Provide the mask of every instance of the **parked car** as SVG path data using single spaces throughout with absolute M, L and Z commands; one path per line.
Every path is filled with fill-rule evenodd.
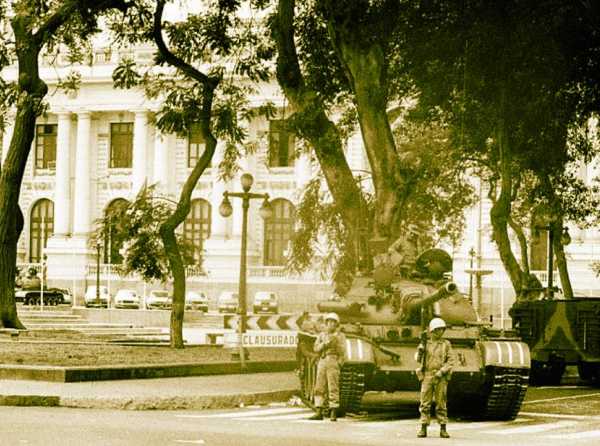
M 134 290 L 126 289 L 120 289 L 116 294 L 114 298 L 114 304 L 115 308 L 127 308 L 140 309 L 140 298 Z
M 263 291 L 258 291 L 255 295 L 253 305 L 253 312 L 256 313 L 265 312 L 274 313 L 274 314 L 278 313 L 278 298 L 277 294 L 273 292 Z
M 230 291 L 224 291 L 219 295 L 218 302 L 218 309 L 219 313 L 236 313 L 238 309 L 238 301 L 239 303 L 238 293 Z
M 92 306 L 101 307 L 108 307 L 111 297 L 106 286 L 99 286 L 99 298 L 97 299 L 96 291 L 97 289 L 96 285 L 91 285 L 87 287 L 84 297 L 84 303 L 86 307 L 94 307 Z
M 146 299 L 146 309 L 171 309 L 172 305 L 172 297 L 169 291 L 163 290 L 152 290 L 149 294 Z
M 185 309 L 196 310 L 206 312 L 208 312 L 208 299 L 204 292 L 200 292 L 192 291 L 187 291 L 185 298 Z

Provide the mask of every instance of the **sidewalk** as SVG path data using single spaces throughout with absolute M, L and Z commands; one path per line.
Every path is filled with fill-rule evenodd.
M 230 408 L 246 405 L 286 401 L 294 395 L 299 387 L 299 380 L 294 372 L 280 372 L 276 373 L 258 373 L 227 375 L 216 375 L 189 377 L 128 380 L 63 383 L 19 380 L 0 380 L 0 405 L 17 406 L 53 406 L 85 408 L 148 410 L 203 409 Z

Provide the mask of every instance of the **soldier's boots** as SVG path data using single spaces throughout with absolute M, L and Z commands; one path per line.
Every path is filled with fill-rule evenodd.
M 447 431 L 446 429 L 446 425 L 445 424 L 441 424 L 440 427 L 440 437 L 443 438 L 450 438 L 450 436 Z
M 335 422 L 337 421 L 337 410 L 334 408 L 333 407 L 330 411 L 330 421 Z
M 317 408 L 317 409 L 314 415 L 307 419 L 312 420 L 323 420 L 323 412 L 321 408 Z
M 421 424 L 421 427 L 417 434 L 418 439 L 419 438 L 423 438 L 427 437 L 427 424 Z

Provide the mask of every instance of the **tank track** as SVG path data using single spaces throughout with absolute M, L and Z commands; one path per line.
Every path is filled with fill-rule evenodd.
M 343 412 L 348 413 L 357 413 L 360 411 L 362 398 L 365 391 L 367 371 L 367 365 L 361 364 L 355 364 L 351 365 L 344 365 L 341 371 L 340 380 L 340 407 Z
M 487 420 L 511 420 L 515 419 L 521 407 L 528 385 L 528 376 L 522 374 L 522 371 L 518 369 L 495 367 L 489 367 L 487 373 L 491 384 L 491 388 L 486 400 L 484 402 L 484 407 L 483 418 Z

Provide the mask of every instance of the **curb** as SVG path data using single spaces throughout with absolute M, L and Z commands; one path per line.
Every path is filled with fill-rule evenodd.
M 9 380 L 25 380 L 59 382 L 67 383 L 75 382 L 159 378 L 233 374 L 241 374 L 240 362 L 219 362 L 217 363 L 170 364 L 155 365 L 144 364 L 129 366 L 68 367 L 50 366 L 0 365 L 0 379 Z M 297 366 L 297 361 L 248 361 L 246 373 L 279 372 L 293 371 Z
M 57 405 L 62 407 L 96 409 L 131 410 L 195 410 L 218 409 L 228 409 L 257 404 L 264 404 L 287 401 L 299 392 L 295 390 L 277 390 L 264 392 L 232 394 L 213 395 L 146 397 L 129 398 L 125 396 L 120 398 L 82 398 L 60 397 Z
M 275 391 L 234 394 L 185 396 L 141 397 L 115 397 L 111 398 L 97 397 L 74 397 L 51 395 L 0 395 L 0 406 L 59 407 L 94 409 L 131 410 L 186 410 L 227 409 L 256 404 L 265 404 L 286 401 L 298 393 L 298 390 L 277 390 Z

